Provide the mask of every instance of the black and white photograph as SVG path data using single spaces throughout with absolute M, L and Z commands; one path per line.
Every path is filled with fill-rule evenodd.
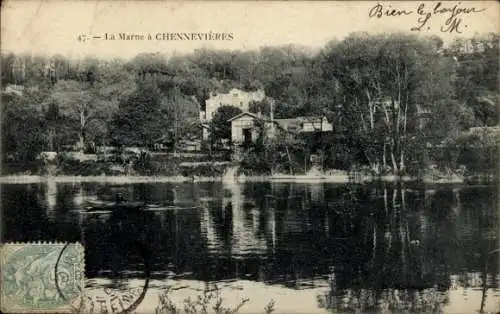
M 5 0 L 1 2 L 0 161 L 0 308 L 2 313 L 279 314 L 371 313 L 375 314 L 420 313 L 451 314 L 500 313 L 499 110 L 499 77 L 500 2 L 493 1 L 119 1 Z

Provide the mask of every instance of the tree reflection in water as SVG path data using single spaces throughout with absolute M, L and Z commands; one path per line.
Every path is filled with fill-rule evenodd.
M 481 303 L 477 305 L 477 311 L 483 314 L 488 288 L 498 288 L 498 253 L 495 249 L 498 214 L 491 208 L 497 208 L 495 204 L 485 202 L 468 191 L 463 195 L 467 200 L 467 210 L 463 210 L 460 189 L 454 189 L 452 193 L 440 191 L 427 192 L 421 201 L 418 192 L 399 187 L 391 192 L 386 189 L 373 193 L 371 198 L 383 203 L 381 207 L 374 204 L 375 211 L 361 219 L 354 219 L 358 224 L 358 228 L 365 231 L 359 234 L 363 240 L 357 243 L 357 253 L 350 256 L 353 260 L 351 266 L 332 267 L 332 272 L 329 277 L 329 291 L 323 295 L 318 295 L 318 306 L 338 313 L 442 313 L 449 300 L 449 290 L 462 289 L 465 295 L 470 288 L 482 289 Z M 478 271 L 473 274 L 465 269 Z M 373 238 L 368 237 L 371 229 Z M 412 205 L 408 207 L 408 197 Z M 371 254 L 363 254 L 371 250 Z

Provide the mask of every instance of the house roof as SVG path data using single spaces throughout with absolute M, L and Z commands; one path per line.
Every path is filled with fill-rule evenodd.
M 307 122 L 314 123 L 321 123 L 325 117 L 322 116 L 309 116 L 305 117 L 301 117 L 282 119 L 273 119 L 272 123 L 276 125 L 286 131 L 300 128 L 301 123 Z M 249 116 L 255 119 L 263 119 L 267 121 L 267 122 L 271 122 L 269 117 L 263 115 L 259 117 L 259 115 L 249 112 L 243 112 L 228 120 L 228 122 L 236 120 L 244 116 Z
M 291 118 L 287 119 L 275 119 L 274 122 L 275 123 L 279 125 L 282 128 L 286 130 L 290 129 L 291 128 L 296 128 L 299 126 L 300 122 L 298 119 L 294 118 Z
M 228 120 L 226 121 L 230 122 L 234 120 L 238 119 L 244 116 L 250 116 L 254 118 L 255 119 L 259 119 L 259 116 L 255 114 L 248 112 L 243 112 L 235 116 Z
M 322 116 L 304 116 L 300 117 L 297 117 L 296 119 L 302 122 L 302 121 L 313 122 L 322 122 L 322 121 L 324 117 Z
M 297 128 L 300 124 L 305 122 L 316 123 L 320 123 L 322 122 L 324 117 L 320 116 L 308 116 L 306 117 L 300 117 L 284 119 L 275 119 L 275 122 L 285 129 L 293 128 Z

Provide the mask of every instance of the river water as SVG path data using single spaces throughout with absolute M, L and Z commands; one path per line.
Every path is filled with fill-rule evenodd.
M 85 245 L 86 271 L 89 289 L 99 289 L 105 286 L 117 290 L 144 285 L 146 272 L 150 278 L 145 298 L 135 311 L 151 314 L 159 303 L 158 294 L 170 287 L 172 301 L 180 303 L 188 296 L 195 298 L 207 283 L 216 283 L 225 302 L 236 305 L 241 298 L 250 299 L 239 311 L 243 313 L 263 313 L 267 303 L 273 299 L 275 313 L 457 313 L 496 312 L 500 307 L 498 235 L 499 217 L 496 186 L 416 186 L 267 183 L 229 184 L 225 183 L 146 183 L 137 184 L 57 183 L 49 181 L 43 184 L 1 184 L 3 220 L 3 241 L 80 241 Z M 158 206 L 147 212 L 124 214 L 105 212 L 90 214 L 85 212 L 86 200 L 112 199 L 118 192 L 128 201 L 144 201 Z

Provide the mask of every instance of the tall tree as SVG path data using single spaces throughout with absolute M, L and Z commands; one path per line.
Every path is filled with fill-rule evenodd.
M 55 85 L 52 91 L 51 100 L 59 107 L 61 114 L 78 125 L 78 147 L 82 153 L 85 148 L 85 142 L 89 121 L 98 117 L 99 107 L 97 96 L 94 89 L 81 82 L 60 80 Z
M 226 139 L 228 140 L 231 139 L 231 124 L 227 121 L 243 111 L 239 108 L 231 106 L 221 106 L 215 113 L 213 118 L 210 124 L 211 128 L 211 132 L 210 136 L 212 137 L 213 141 L 219 143 L 221 140 Z
M 31 101 L 29 97 L 3 93 L 2 94 L 1 130 L 2 138 L 2 147 L 3 159 L 8 155 L 13 155 L 17 161 L 28 163 L 34 161 L 40 151 L 42 151 L 44 142 L 43 135 L 43 114 L 40 107 L 37 102 Z
M 120 102 L 118 111 L 114 116 L 112 123 L 112 135 L 113 141 L 121 145 L 146 147 L 153 144 L 155 140 L 159 139 L 168 129 L 168 123 L 166 118 L 162 111 L 161 100 L 161 94 L 159 90 L 156 86 L 149 84 L 141 84 L 136 92 L 129 97 Z

